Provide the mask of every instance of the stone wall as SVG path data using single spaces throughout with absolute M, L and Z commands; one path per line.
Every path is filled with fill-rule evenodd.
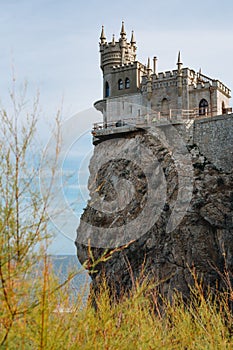
M 229 114 L 215 117 L 207 118 L 195 121 L 193 128 L 193 143 L 198 145 L 200 151 L 209 161 L 213 163 L 216 167 L 225 171 L 231 171 L 233 168 L 233 114 Z

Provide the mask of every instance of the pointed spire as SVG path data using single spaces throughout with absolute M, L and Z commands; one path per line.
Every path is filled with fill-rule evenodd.
M 114 46 L 115 46 L 115 35 L 113 33 L 111 45 Z
M 180 50 L 178 54 L 177 67 L 177 80 L 178 96 L 178 109 L 182 109 L 183 104 L 182 99 L 182 91 L 183 87 L 182 82 L 182 65 L 180 52 Z
M 197 74 L 197 78 L 198 82 L 203 82 L 201 68 L 200 66 L 198 73 Z
M 148 78 L 150 78 L 152 71 L 150 64 L 150 59 L 148 56 L 147 69 L 147 74 Z
M 182 64 L 181 61 L 181 55 L 179 50 L 178 57 L 177 64 Z
M 126 34 L 124 25 L 124 21 L 122 21 L 122 25 L 120 34 L 122 38 L 122 39 L 126 37 Z
M 177 65 L 178 69 L 178 73 L 181 73 L 181 68 L 183 64 L 182 65 L 181 59 L 181 55 L 179 50 L 178 56 Z
M 125 23 L 126 22 L 122 21 L 121 30 L 121 34 L 120 32 L 121 36 L 123 35 L 126 35 L 125 28 Z
M 158 57 L 154 56 L 153 61 L 153 73 L 156 74 L 157 70 L 157 58 Z
M 100 43 L 103 44 L 106 42 L 106 38 L 104 30 L 104 26 L 102 26 L 101 34 L 100 39 Z
M 147 69 L 149 70 L 150 68 L 150 57 L 148 57 Z
M 134 36 L 134 31 L 132 30 L 131 40 L 131 44 L 132 46 L 136 44 L 135 35 Z

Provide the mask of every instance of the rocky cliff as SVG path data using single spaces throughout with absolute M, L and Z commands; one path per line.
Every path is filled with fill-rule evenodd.
M 190 271 L 194 269 L 205 285 L 214 288 L 225 287 L 221 274 L 226 267 L 233 271 L 233 172 L 229 162 L 233 162 L 230 148 L 226 167 L 220 167 L 203 153 L 203 144 L 196 144 L 192 133 L 181 134 L 171 126 L 166 128 L 161 128 L 156 132 L 146 130 L 103 141 L 96 146 L 89 166 L 90 174 L 89 183 L 90 199 L 80 221 L 76 242 L 78 259 L 83 263 L 90 258 L 87 246 L 89 242 L 94 256 L 97 260 L 106 250 L 110 251 L 116 247 L 126 246 L 113 253 L 110 259 L 97 265 L 95 273 L 92 277 L 94 287 L 98 287 L 103 271 L 110 285 L 114 285 L 118 294 L 123 289 L 130 289 L 135 280 L 146 276 L 153 280 L 160 281 L 159 291 L 169 297 L 176 289 L 185 295 L 189 295 L 189 286 L 194 282 Z

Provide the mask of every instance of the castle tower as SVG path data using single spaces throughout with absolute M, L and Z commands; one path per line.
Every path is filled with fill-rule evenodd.
M 102 29 L 100 39 L 100 64 L 103 74 L 103 98 L 113 97 L 131 93 L 137 92 L 140 86 L 140 79 L 142 74 L 138 73 L 138 69 L 141 70 L 143 66 L 143 75 L 145 70 L 144 66 L 140 64 L 136 61 L 136 49 L 137 51 L 135 36 L 134 32 L 132 30 L 131 39 L 129 42 L 127 39 L 124 22 L 122 22 L 119 40 L 115 41 L 115 35 L 113 35 L 111 42 L 107 42 L 103 26 Z
M 101 64 L 101 68 L 104 74 L 111 70 L 113 66 L 123 65 L 135 62 L 136 58 L 136 43 L 133 32 L 132 37 L 130 42 L 127 42 L 126 31 L 125 33 L 124 21 L 122 24 L 119 41 L 115 42 L 115 35 L 113 35 L 113 40 L 109 44 L 106 40 L 104 31 L 104 27 L 102 25 L 102 29 L 100 39 L 100 44 Z

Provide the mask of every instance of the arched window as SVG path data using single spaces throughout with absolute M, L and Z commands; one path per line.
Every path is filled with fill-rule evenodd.
M 199 115 L 207 115 L 208 113 L 208 102 L 204 99 L 202 99 L 199 104 Z
M 110 89 L 109 84 L 106 80 L 105 87 L 105 97 L 109 97 L 110 95 Z
M 119 79 L 118 82 L 118 90 L 122 90 L 123 88 L 123 83 L 122 79 Z
M 168 117 L 169 115 L 169 104 L 167 99 L 165 97 L 162 101 L 161 106 L 161 115 L 164 116 Z
M 129 78 L 126 78 L 125 81 L 125 88 L 128 89 L 130 88 L 130 82 Z

